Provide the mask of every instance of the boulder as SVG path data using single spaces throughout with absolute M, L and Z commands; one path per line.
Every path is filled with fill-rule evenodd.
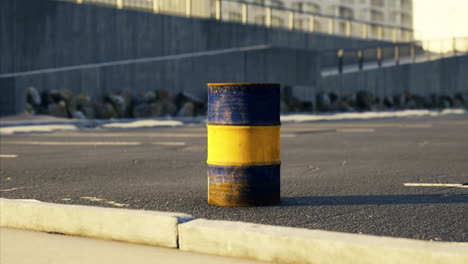
M 136 118 L 143 118 L 154 117 L 155 115 L 155 108 L 153 104 L 142 103 L 144 104 L 140 104 L 134 107 L 132 115 Z
M 53 103 L 48 106 L 48 110 L 49 114 L 56 117 L 66 118 L 70 117 L 68 115 L 66 104 L 65 101 L 62 100 L 57 103 Z
M 40 107 L 40 106 L 42 103 L 42 99 L 40 94 L 35 87 L 31 86 L 26 89 L 27 99 L 27 103 L 34 107 Z
M 190 102 L 185 102 L 184 104 L 177 113 L 177 116 L 182 117 L 189 117 L 194 116 L 195 112 L 195 107 L 194 103 Z
M 371 92 L 364 90 L 360 90 L 356 95 L 356 106 L 357 110 L 362 111 L 368 111 L 372 110 L 373 104 L 373 100 L 374 102 L 373 96 Z

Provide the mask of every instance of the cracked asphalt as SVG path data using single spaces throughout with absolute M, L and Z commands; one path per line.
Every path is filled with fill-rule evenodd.
M 442 241 L 468 241 L 468 187 L 468 157 L 468 115 L 427 118 L 384 119 L 361 121 L 287 123 L 282 126 L 282 203 L 275 206 L 236 208 L 218 207 L 207 204 L 206 149 L 206 127 L 202 124 L 192 124 L 174 128 L 116 129 L 82 129 L 72 132 L 37 133 L 0 136 L 0 197 L 15 199 L 33 199 L 48 202 L 189 213 L 200 218 L 241 221 L 335 231 Z M 405 183 L 430 183 L 435 186 L 404 186 Z M 443 184 L 461 184 L 457 187 L 448 187 Z

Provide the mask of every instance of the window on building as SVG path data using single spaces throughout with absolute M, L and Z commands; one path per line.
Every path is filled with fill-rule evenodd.
M 228 12 L 228 20 L 231 21 L 238 22 L 242 22 L 242 15 L 238 12 L 237 12 L 232 11 Z
M 354 0 L 342 0 L 340 1 L 342 4 L 346 4 L 350 5 L 354 4 Z
M 368 13 L 369 13 L 368 9 L 361 9 L 359 12 L 359 19 L 366 20 L 370 19 L 368 17 Z
M 305 26 L 307 22 L 302 19 L 294 19 L 294 29 L 306 30 Z
M 276 16 L 272 16 L 271 20 L 272 26 L 276 27 L 280 27 L 285 25 L 284 21 L 285 20 L 281 18 Z
M 302 10 L 302 3 L 300 2 L 295 2 L 291 4 L 291 8 L 297 10 Z
M 389 22 L 394 23 L 398 23 L 399 21 L 399 19 L 400 13 L 396 12 L 392 12 L 391 14 L 390 12 L 389 21 Z
M 353 9 L 346 7 L 339 7 L 339 16 L 342 17 L 350 19 L 353 19 L 354 17 L 354 13 Z
M 402 14 L 402 24 L 409 27 L 412 27 L 413 22 L 412 20 L 412 16 L 407 14 Z
M 283 2 L 279 0 L 270 0 L 270 4 L 271 6 L 280 8 L 283 7 Z
M 401 1 L 399 0 L 387 0 L 387 3 L 388 7 L 392 8 L 396 8 L 397 6 L 398 1 Z
M 302 7 L 303 8 L 302 10 L 306 12 L 320 13 L 320 6 L 318 4 L 310 3 L 304 3 Z
M 371 21 L 376 22 L 380 22 L 384 21 L 384 14 L 382 12 L 374 10 L 371 10 Z
M 412 1 L 410 0 L 401 0 L 401 8 L 404 10 L 408 10 L 412 9 Z
M 254 22 L 255 24 L 264 25 L 265 23 L 265 16 L 257 16 L 255 17 L 254 18 Z
M 331 6 L 326 9 L 326 14 L 329 15 L 335 16 L 336 15 L 335 10 L 337 9 L 333 6 Z
M 384 7 L 384 0 L 371 0 L 371 5 L 375 7 Z

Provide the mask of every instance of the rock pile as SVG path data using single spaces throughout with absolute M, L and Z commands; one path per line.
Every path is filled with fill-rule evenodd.
M 29 87 L 27 90 L 27 111 L 34 114 L 43 114 L 66 118 L 89 119 L 130 118 L 145 118 L 156 117 L 179 116 L 184 117 L 202 115 L 206 114 L 206 102 L 199 98 L 184 92 L 177 94 L 173 99 L 168 89 L 162 89 L 141 93 L 137 93 L 125 90 L 120 93 L 107 93 L 100 100 L 92 97 L 86 93 L 74 94 L 65 89 L 40 92 L 34 87 Z
M 168 89 L 161 89 L 141 93 L 125 90 L 119 93 L 107 93 L 101 98 L 93 98 L 85 93 L 75 94 L 65 89 L 39 92 L 36 88 L 30 86 L 27 90 L 27 109 L 29 113 L 51 115 L 64 118 L 89 119 L 138 118 L 165 117 L 169 116 L 186 117 L 206 115 L 207 107 L 206 97 L 200 98 L 185 91 L 172 96 Z M 308 102 L 294 96 L 291 87 L 286 86 L 281 89 L 281 113 L 315 112 L 338 112 L 361 111 L 378 111 L 391 110 L 414 109 L 468 108 L 468 93 L 459 93 L 453 96 L 439 95 L 422 96 L 406 92 L 398 95 L 382 97 L 376 96 L 368 91 L 359 91 L 354 94 L 343 95 L 335 91 L 317 93 L 314 102 Z

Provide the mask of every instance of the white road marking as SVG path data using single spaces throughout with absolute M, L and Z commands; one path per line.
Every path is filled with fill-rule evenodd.
M 434 126 L 431 124 L 403 124 L 402 127 L 407 128 L 430 128 Z
M 53 134 L 48 134 L 40 135 L 41 137 L 45 136 L 50 137 L 103 137 L 147 137 L 151 138 L 152 137 L 175 138 L 203 138 L 207 136 L 206 133 L 156 133 L 152 132 L 144 133 L 138 133 L 131 132 L 127 133 L 75 133 Z
M 139 142 L 60 142 L 40 141 L 13 141 L 9 142 L 2 143 L 4 144 L 25 145 L 47 145 L 66 146 L 129 146 L 140 145 L 143 143 Z
M 18 156 L 19 155 L 9 154 L 0 154 L 0 158 L 17 158 Z
M 1 127 L 0 130 L 0 135 L 10 135 L 16 133 L 37 132 L 50 132 L 60 130 L 64 130 L 68 131 L 73 130 L 77 130 L 77 127 L 73 125 L 35 125 L 31 126 L 23 126 Z
M 85 138 L 94 137 L 137 137 L 154 138 L 158 137 L 165 138 L 206 138 L 208 134 L 204 133 L 155 133 L 151 132 L 145 133 L 135 133 L 129 132 L 131 133 L 75 133 L 53 134 L 44 134 L 39 136 L 44 137 L 87 137 Z M 289 133 L 282 133 L 281 136 L 283 138 L 294 138 L 298 135 Z
M 314 121 L 335 120 L 347 120 L 352 119 L 361 120 L 377 118 L 401 117 L 422 116 L 434 116 L 432 117 L 441 116 L 455 114 L 459 115 L 468 113 L 465 109 L 446 109 L 442 111 L 422 110 L 409 110 L 397 111 L 375 112 L 370 111 L 361 113 L 348 113 L 326 114 L 305 114 L 281 115 L 281 121 L 300 122 Z
M 151 144 L 155 145 L 170 146 L 184 146 L 187 144 L 184 142 L 154 142 Z
M 167 126 L 171 126 L 171 127 L 184 125 L 183 124 L 183 122 L 171 120 L 139 120 L 141 121 L 137 121 L 126 123 L 111 123 L 102 125 L 101 127 L 106 128 L 139 128 L 150 127 Z
M 79 198 L 91 201 L 103 203 L 108 204 L 119 207 L 124 207 L 130 205 L 128 204 L 118 203 L 114 201 L 108 200 L 103 198 L 91 197 L 81 197 Z
M 18 190 L 23 189 L 25 189 L 37 187 L 37 185 L 35 186 L 29 186 L 21 187 L 17 187 L 6 189 L 4 189 L 0 190 L 0 192 L 6 192 Z
M 11 188 L 9 189 L 4 189 L 0 190 L 2 192 L 7 192 L 16 190 L 21 189 L 23 188 Z
M 336 129 L 336 132 L 343 133 L 368 133 L 375 132 L 375 129 L 373 128 L 345 128 L 341 129 Z
M 446 187 L 463 188 L 468 188 L 468 185 L 458 184 L 451 184 L 433 183 L 404 183 L 404 186 L 411 187 Z

